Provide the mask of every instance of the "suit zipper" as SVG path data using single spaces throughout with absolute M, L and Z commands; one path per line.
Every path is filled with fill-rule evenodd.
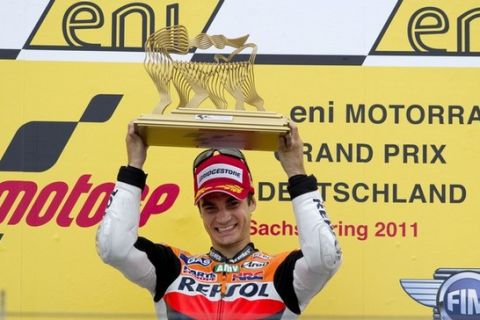
M 222 273 L 221 288 L 221 294 L 219 303 L 217 311 L 217 319 L 223 319 L 223 313 L 224 301 L 223 299 L 226 293 L 226 277 L 227 275 L 225 271 Z

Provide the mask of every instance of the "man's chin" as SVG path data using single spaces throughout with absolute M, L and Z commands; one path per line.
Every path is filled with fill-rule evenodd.
M 224 238 L 218 238 L 217 237 L 216 242 L 223 247 L 228 247 L 233 246 L 240 241 L 237 239 L 233 237 L 226 237 Z

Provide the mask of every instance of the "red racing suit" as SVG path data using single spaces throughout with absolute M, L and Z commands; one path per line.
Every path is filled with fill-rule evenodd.
M 329 220 L 327 216 L 313 176 L 296 176 L 289 179 L 289 191 L 291 196 L 299 234 L 301 249 L 275 255 L 271 255 L 258 251 L 251 242 L 233 257 L 227 258 L 213 248 L 205 255 L 192 255 L 185 251 L 162 244 L 157 244 L 138 236 L 140 198 L 146 177 L 143 171 L 130 167 L 121 167 L 116 187 L 112 193 L 105 215 L 97 232 L 97 249 L 103 261 L 120 270 L 128 279 L 149 290 L 153 297 L 158 319 L 292 319 L 301 313 L 314 295 L 319 292 L 336 271 L 341 263 L 341 252 Z

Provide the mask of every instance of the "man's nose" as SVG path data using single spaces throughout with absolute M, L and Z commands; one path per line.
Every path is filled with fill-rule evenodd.
M 218 223 L 228 223 L 230 220 L 231 216 L 231 212 L 227 208 L 223 208 L 219 210 L 217 214 L 216 219 Z

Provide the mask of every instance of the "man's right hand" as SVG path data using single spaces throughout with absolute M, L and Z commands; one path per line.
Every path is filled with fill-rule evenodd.
M 303 143 L 300 137 L 299 133 L 298 128 L 291 120 L 288 124 L 290 128 L 290 132 L 286 134 L 279 137 L 279 146 L 277 151 L 278 153 L 279 160 L 284 170 L 289 178 L 295 175 L 306 174 L 304 165 L 303 152 Z
M 144 142 L 135 130 L 133 121 L 128 124 L 128 130 L 126 138 L 126 143 L 128 159 L 128 165 L 139 169 L 143 169 L 143 165 L 146 159 L 148 146 Z

